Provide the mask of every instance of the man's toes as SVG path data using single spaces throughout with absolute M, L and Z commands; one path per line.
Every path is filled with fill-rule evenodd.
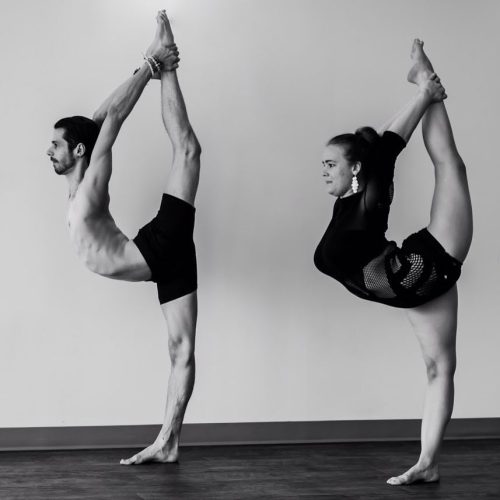
M 402 476 L 393 477 L 388 480 L 387 483 L 393 485 L 401 485 L 406 484 L 407 480 L 406 475 L 400 475 Z
M 167 14 L 164 12 L 162 15 L 163 22 L 167 25 L 169 25 L 169 20 Z
M 120 464 L 125 465 L 131 465 L 136 463 L 136 459 L 137 457 L 135 454 L 133 457 L 126 459 L 124 459 L 120 460 Z

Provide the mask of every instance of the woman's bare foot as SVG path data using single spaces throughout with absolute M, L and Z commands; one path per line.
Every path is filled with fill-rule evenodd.
M 408 485 L 413 483 L 422 482 L 436 482 L 440 479 L 438 466 L 437 465 L 426 467 L 417 464 L 411 468 L 403 474 L 399 476 L 390 478 L 387 483 L 391 485 Z
M 424 42 L 416 38 L 413 43 L 410 57 L 413 63 L 408 74 L 407 79 L 410 82 L 419 85 L 431 75 L 434 71 L 430 61 L 423 49 Z
M 154 443 L 140 452 L 127 459 L 120 460 L 120 465 L 137 465 L 145 463 L 150 463 L 154 462 L 159 463 L 173 463 L 178 461 L 179 454 L 178 447 L 170 448 L 155 441 Z

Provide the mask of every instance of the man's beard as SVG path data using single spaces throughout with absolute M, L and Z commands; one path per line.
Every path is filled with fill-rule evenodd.
M 72 165 L 62 165 L 57 161 L 55 161 L 51 160 L 53 164 L 54 170 L 57 175 L 65 175 L 72 167 Z

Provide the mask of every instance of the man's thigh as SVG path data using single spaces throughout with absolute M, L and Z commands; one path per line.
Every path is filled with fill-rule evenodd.
M 171 171 L 169 173 L 166 185 L 164 192 L 181 199 L 194 206 L 194 203 L 199 182 L 200 166 L 200 157 L 189 158 L 183 157 L 178 153 L 174 159 Z
M 197 292 L 195 291 L 166 303 L 160 305 L 167 324 L 169 338 L 169 342 L 175 345 L 182 344 L 187 344 L 190 348 L 194 349 L 197 315 Z

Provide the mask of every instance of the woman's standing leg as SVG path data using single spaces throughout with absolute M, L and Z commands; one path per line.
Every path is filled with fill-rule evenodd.
M 437 481 L 439 477 L 438 462 L 440 448 L 444 433 L 452 413 L 454 397 L 454 384 L 453 380 L 456 364 L 456 343 L 457 309 L 458 295 L 456 285 L 445 294 L 419 307 L 408 310 L 408 317 L 413 327 L 421 348 L 427 372 L 427 386 L 421 432 L 421 454 L 416 464 L 405 473 L 397 477 L 389 478 L 388 483 L 394 485 L 408 484 L 418 481 Z

